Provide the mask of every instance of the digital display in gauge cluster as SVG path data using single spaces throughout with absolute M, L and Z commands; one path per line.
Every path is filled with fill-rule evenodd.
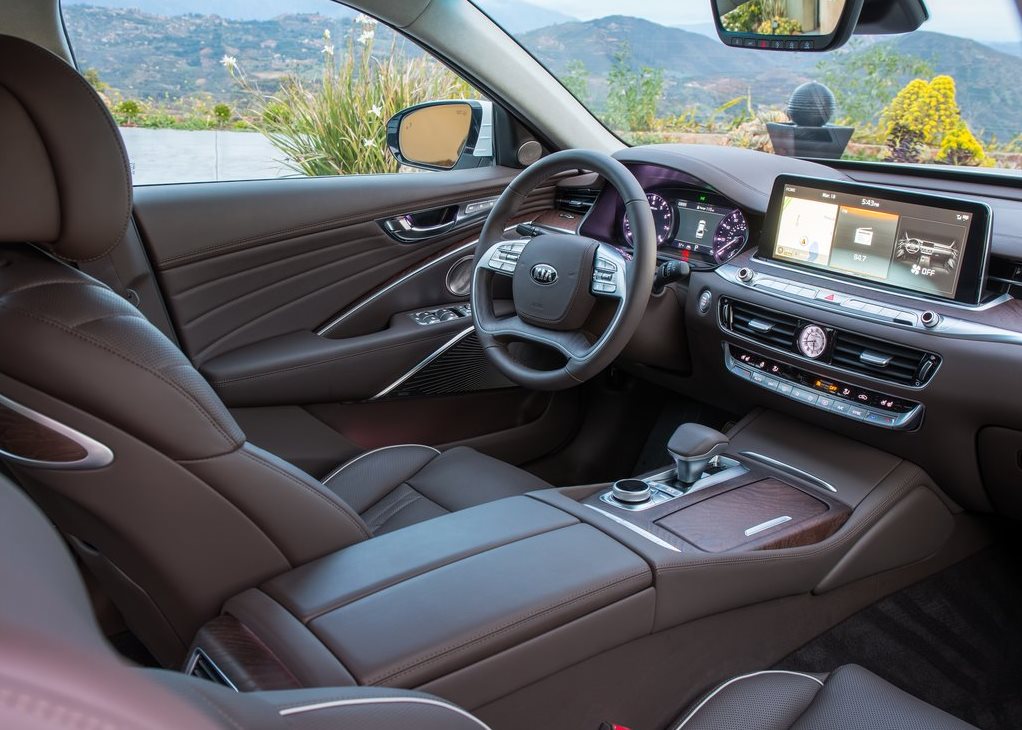
M 650 192 L 647 196 L 652 211 L 660 249 L 681 252 L 684 258 L 691 256 L 716 264 L 724 263 L 744 249 L 749 239 L 749 225 L 742 211 L 732 206 L 717 204 L 709 201 L 707 195 L 694 195 L 698 200 Z M 634 239 L 626 216 L 621 222 L 625 239 L 630 245 Z

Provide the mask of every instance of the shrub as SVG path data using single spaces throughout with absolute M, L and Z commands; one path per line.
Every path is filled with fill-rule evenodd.
M 657 106 L 663 94 L 664 84 L 664 69 L 653 69 L 645 66 L 634 70 L 631 65 L 631 56 L 629 47 L 625 44 L 614 55 L 611 69 L 608 75 L 607 117 L 613 128 L 634 132 L 655 130 L 657 120 Z
M 113 109 L 117 122 L 124 125 L 133 125 L 137 124 L 142 114 L 143 109 L 141 103 L 132 99 L 127 99 L 116 104 Z
M 225 56 L 222 62 L 240 86 L 252 107 L 252 125 L 286 155 L 286 165 L 307 176 L 398 172 L 398 163 L 389 153 L 386 143 L 386 121 L 401 109 L 429 100 L 468 98 L 476 96 L 471 87 L 440 64 L 428 57 L 407 58 L 398 50 L 396 37 L 387 53 L 374 57 L 376 21 L 360 15 L 353 25 L 343 54 L 337 54 L 328 31 L 323 36 L 323 68 L 319 84 L 308 83 L 296 74 L 287 75 L 274 93 L 265 93 L 247 78 L 233 57 Z
M 943 138 L 936 161 L 951 165 L 962 166 L 983 166 L 990 163 L 982 145 L 963 121 Z
M 963 120 L 956 99 L 956 86 L 953 77 L 941 75 L 929 82 L 916 78 L 902 89 L 887 108 L 883 116 L 886 123 L 887 145 L 891 159 L 897 162 L 921 162 L 924 147 L 940 147 L 939 156 L 945 154 L 945 141 L 947 145 L 946 158 L 975 161 L 949 164 L 981 164 L 986 157 L 981 145 L 972 134 Z
M 216 103 L 213 108 L 213 115 L 218 127 L 224 127 L 229 123 L 233 115 L 230 106 L 225 103 Z

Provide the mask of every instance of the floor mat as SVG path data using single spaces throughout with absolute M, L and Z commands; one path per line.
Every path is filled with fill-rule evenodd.
M 892 595 L 846 620 L 777 664 L 777 668 L 826 673 L 843 664 L 858 663 L 915 696 L 985 730 L 1022 729 L 1022 555 L 1015 545 L 992 547 L 935 576 Z

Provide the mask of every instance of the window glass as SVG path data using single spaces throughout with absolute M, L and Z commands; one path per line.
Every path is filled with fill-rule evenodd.
M 329 0 L 65 0 L 61 10 L 79 69 L 101 95 L 117 121 L 126 144 L 136 184 L 237 180 L 309 175 L 373 174 L 399 172 L 398 165 L 387 149 L 385 129 L 388 118 L 405 107 L 429 100 L 479 98 L 470 86 L 408 40 L 367 16 Z
M 474 0 L 622 140 L 635 144 L 669 142 L 729 145 L 804 157 L 841 157 L 860 160 L 1022 169 L 1022 30 L 1014 0 L 925 0 L 931 16 L 918 31 L 899 36 L 857 36 L 844 48 L 828 53 L 782 53 L 724 46 L 718 38 L 708 0 L 531 0 L 526 4 L 507 0 Z M 733 30 L 762 32 L 764 26 L 798 34 L 829 23 L 826 13 L 835 0 L 728 0 L 735 8 L 727 19 Z M 819 17 L 806 15 L 815 6 Z

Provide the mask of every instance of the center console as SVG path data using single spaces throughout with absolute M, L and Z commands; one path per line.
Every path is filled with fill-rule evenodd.
M 610 489 L 582 501 L 585 505 L 651 541 L 678 553 L 702 551 L 710 554 L 812 545 L 829 537 L 844 524 L 852 510 L 835 497 L 834 486 L 754 451 L 745 451 L 736 458 L 723 455 L 729 448 L 728 436 L 692 422 L 679 427 L 668 444 L 668 453 L 676 460 L 674 468 L 639 479 L 628 479 L 615 482 Z
M 891 455 L 769 412 L 756 412 L 725 434 L 691 423 L 678 429 L 663 458 L 672 465 L 627 481 L 539 491 L 461 511 L 367 540 L 268 580 L 226 602 L 222 615 L 197 633 L 187 670 L 243 690 L 322 686 L 381 686 L 422 689 L 472 710 L 603 653 L 703 617 L 786 596 L 825 593 L 854 580 L 921 559 L 940 547 L 952 528 L 950 508 L 920 469 Z

